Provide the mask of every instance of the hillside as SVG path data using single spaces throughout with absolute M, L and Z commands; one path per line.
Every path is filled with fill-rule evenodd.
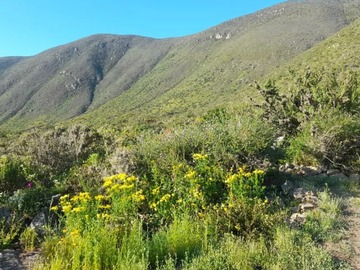
M 97 124 L 108 122 L 117 123 L 134 119 L 168 119 L 179 116 L 184 117 L 192 116 L 213 107 L 238 100 L 245 100 L 252 91 L 248 86 L 252 82 L 265 76 L 344 27 L 360 14 L 360 2 L 348 0 L 338 1 L 289 1 L 224 23 L 200 33 L 181 38 L 160 40 L 134 36 L 96 35 L 66 45 L 51 49 L 33 57 L 23 58 L 0 58 L 0 124 L 10 129 L 21 129 L 35 125 L 60 121 L 83 115 L 82 121 Z

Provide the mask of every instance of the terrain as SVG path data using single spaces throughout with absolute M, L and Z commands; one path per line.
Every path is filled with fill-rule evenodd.
M 213 107 L 231 103 L 246 103 L 253 91 L 249 85 L 269 74 L 289 61 L 338 31 L 353 21 L 360 13 L 359 1 L 288 1 L 261 11 L 229 21 L 199 33 L 187 37 L 156 40 L 150 38 L 131 36 L 97 35 L 85 38 L 44 52 L 32 57 L 23 58 L 17 57 L 0 59 L 0 124 L 5 125 L 7 129 L 20 129 L 52 123 L 82 115 L 86 116 L 82 121 L 99 124 L 105 121 L 112 124 L 136 120 L 171 119 L 192 117 Z
M 204 269 L 311 269 L 318 270 L 359 269 L 360 199 L 360 44 L 360 1 L 335 1 L 310 0 L 306 1 L 290 1 L 224 23 L 200 33 L 181 38 L 157 39 L 134 36 L 96 35 L 54 48 L 32 57 L 0 57 L 0 268 L 26 267 L 40 270 L 89 269 L 193 270 Z

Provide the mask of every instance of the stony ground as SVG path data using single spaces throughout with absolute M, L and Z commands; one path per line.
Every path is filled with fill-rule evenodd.
M 34 264 L 39 256 L 39 252 L 23 253 L 19 252 L 21 251 L 7 249 L 0 252 L 0 270 L 30 270 L 32 269 Z

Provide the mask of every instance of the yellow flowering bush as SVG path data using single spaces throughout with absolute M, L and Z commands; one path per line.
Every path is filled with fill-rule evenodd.
M 238 198 L 249 200 L 256 198 L 260 198 L 264 196 L 265 187 L 263 183 L 265 172 L 261 170 L 257 169 L 251 172 L 246 170 L 246 166 L 238 169 L 237 173 L 228 175 L 225 181 L 225 183 L 229 189 L 229 200 L 232 201 L 236 200 Z

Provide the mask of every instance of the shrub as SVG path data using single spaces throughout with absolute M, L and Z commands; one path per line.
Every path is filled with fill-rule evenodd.
M 19 159 L 14 157 L 10 158 L 11 157 L 2 156 L 4 157 L 0 157 L 0 189 L 2 192 L 11 193 L 16 190 L 22 188 L 24 188 L 26 184 L 26 179 L 23 168 L 23 164 Z
M 350 166 L 359 156 L 358 150 L 360 146 L 360 130 L 358 122 L 360 111 L 360 84 L 356 73 L 343 70 L 334 71 L 320 70 L 312 71 L 307 69 L 303 75 L 299 75 L 290 70 L 294 80 L 290 85 L 290 93 L 282 96 L 274 81 L 269 81 L 263 88 L 258 85 L 258 89 L 263 96 L 265 101 L 262 105 L 263 111 L 263 118 L 267 121 L 280 128 L 282 135 L 286 135 L 290 145 L 287 151 L 288 157 L 296 162 L 311 164 L 317 163 L 331 167 L 336 167 L 347 170 L 354 170 Z
M 30 252 L 34 250 L 37 236 L 37 234 L 34 228 L 27 227 L 21 234 L 19 239 L 21 244 L 23 248 L 26 252 Z
M 15 241 L 18 237 L 21 230 L 24 221 L 15 214 L 11 214 L 10 218 L 6 218 L 0 217 L 0 250 L 2 250 L 11 247 L 11 246 Z

